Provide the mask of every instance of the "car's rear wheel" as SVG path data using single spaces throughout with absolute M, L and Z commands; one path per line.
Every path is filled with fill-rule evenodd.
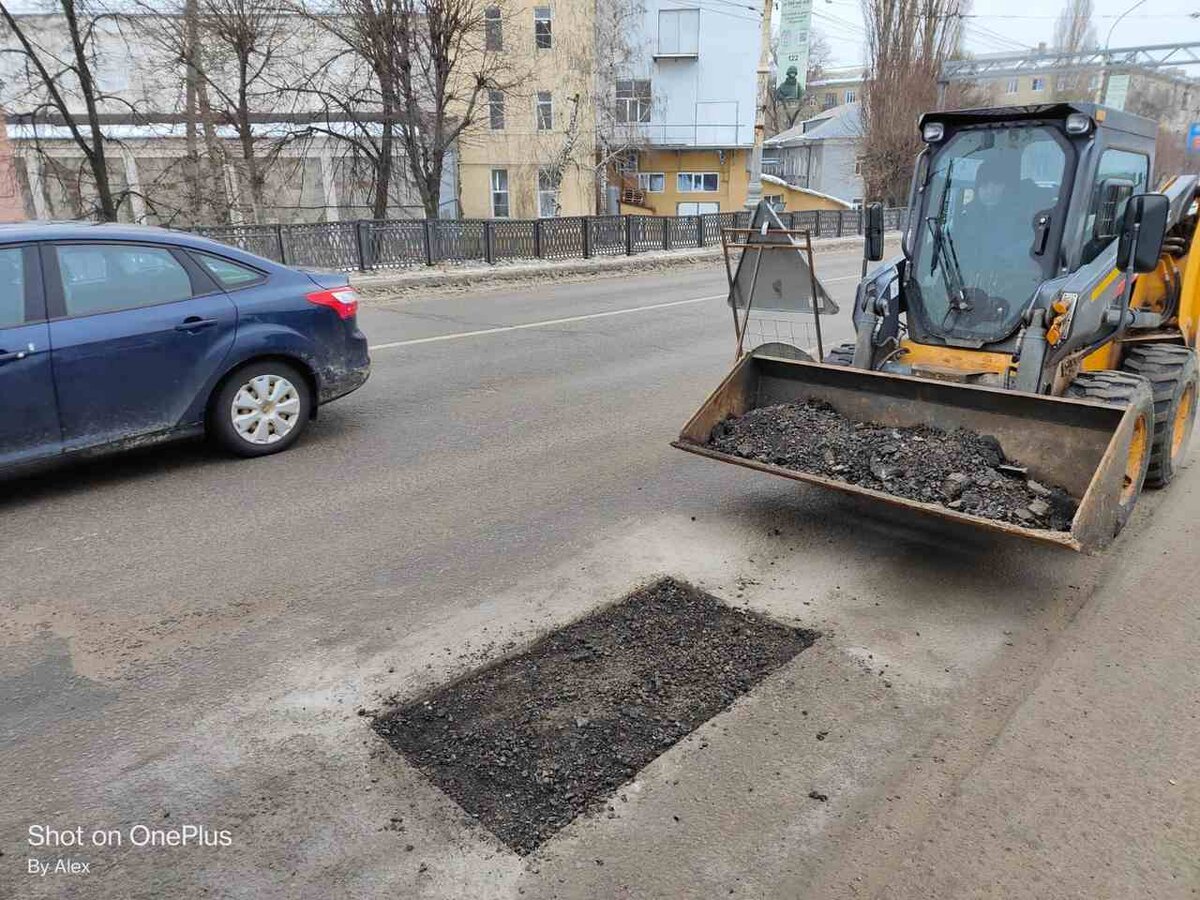
M 311 417 L 312 397 L 308 381 L 294 366 L 276 360 L 264 360 L 247 364 L 234 371 L 224 380 L 214 396 L 209 411 L 208 424 L 210 436 L 226 450 L 243 457 L 255 457 L 280 452 L 296 443 Z

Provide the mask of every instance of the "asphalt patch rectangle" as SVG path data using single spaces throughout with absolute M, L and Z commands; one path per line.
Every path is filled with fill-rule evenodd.
M 583 812 L 596 807 L 647 764 L 813 643 L 817 633 L 780 624 L 753 612 L 733 608 L 687 584 L 667 577 L 547 636 L 522 653 L 466 675 L 431 694 L 377 717 L 375 730 L 461 806 L 516 852 L 527 854 Z

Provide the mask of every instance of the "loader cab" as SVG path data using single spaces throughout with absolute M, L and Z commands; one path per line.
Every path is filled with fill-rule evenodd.
M 1152 163 L 1154 123 L 1092 104 L 1062 103 L 1033 106 L 938 112 L 925 115 L 919 124 L 925 144 L 914 175 L 910 222 L 905 237 L 906 272 L 903 287 L 910 336 L 918 342 L 968 348 L 1012 349 L 1027 311 L 1042 300 L 1041 286 L 1099 258 L 1115 246 L 1124 205 L 1132 194 L 1146 192 Z

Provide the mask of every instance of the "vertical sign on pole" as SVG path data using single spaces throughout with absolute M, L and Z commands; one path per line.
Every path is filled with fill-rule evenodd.
M 810 33 L 812 14 L 812 0 L 780 0 L 779 4 L 780 12 L 776 77 L 777 88 L 789 79 L 789 69 L 795 68 L 794 81 L 789 83 L 789 87 L 794 84 L 799 92 L 804 89 L 808 62 Z

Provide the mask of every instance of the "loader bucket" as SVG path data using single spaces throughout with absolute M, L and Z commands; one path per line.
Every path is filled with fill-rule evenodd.
M 930 380 L 769 356 L 745 355 L 684 428 L 674 447 L 707 457 L 911 509 L 961 523 L 1081 551 L 1096 551 L 1109 543 L 1119 529 L 1119 506 L 1136 415 L 1131 411 L 1097 402 L 1021 393 L 1001 389 Z M 1034 480 L 1063 487 L 1079 504 L 1069 532 L 1022 526 L 958 511 L 936 503 L 916 501 L 820 475 L 811 474 L 722 452 L 707 445 L 715 424 L 758 407 L 810 399 L 824 400 L 849 419 L 896 427 L 926 425 L 949 431 L 961 427 L 997 437 L 1006 455 L 1020 461 Z

